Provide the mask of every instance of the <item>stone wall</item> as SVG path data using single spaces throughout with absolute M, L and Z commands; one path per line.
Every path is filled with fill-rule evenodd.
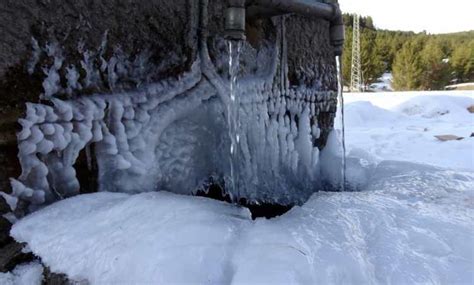
M 198 56 L 199 39 L 200 0 L 1 0 L 0 5 L 0 191 L 10 193 L 9 177 L 18 177 L 21 172 L 17 157 L 16 132 L 20 130 L 16 120 L 24 116 L 26 102 L 49 103 L 42 99 L 46 89 L 44 82 L 48 76 L 48 70 L 56 64 L 54 57 L 63 59 L 57 71 L 62 88 L 59 93 L 60 98 L 73 98 L 79 95 L 105 93 L 136 88 L 144 84 L 178 76 L 189 69 Z M 283 25 L 287 44 L 285 48 L 288 58 L 288 66 L 282 67 L 291 86 L 309 85 L 323 91 L 333 91 L 337 89 L 334 57 L 329 42 L 329 27 L 327 22 L 322 20 L 311 20 L 297 16 L 289 16 L 284 19 L 263 19 L 247 23 L 248 41 L 255 50 L 274 42 Z M 224 0 L 209 0 L 209 39 L 210 56 L 222 76 L 227 72 L 222 59 L 227 51 L 222 45 Z M 74 66 L 82 80 L 86 74 L 80 69 L 85 63 L 85 51 L 89 52 L 91 64 L 99 70 L 94 84 L 85 84 L 72 90 L 67 85 L 68 70 Z M 126 72 L 118 79 L 110 78 L 102 61 L 110 62 L 113 57 L 137 65 L 141 56 L 146 57 L 147 66 L 142 68 L 135 66 L 142 73 Z M 94 191 L 94 174 L 86 170 L 86 157 L 82 153 L 76 165 L 83 193 Z M 317 143 L 322 149 L 332 125 L 335 109 L 331 109 L 318 115 L 323 134 Z M 267 63 L 258 62 L 259 56 L 258 52 L 243 54 L 243 68 L 249 72 Z M 0 196 L 0 210 L 2 214 L 8 211 L 5 201 Z M 5 230 L 9 227 L 5 222 Z
M 81 0 L 77 1 L 47 0 L 7 0 L 0 3 L 0 164 L 2 168 L 0 172 L 0 190 L 9 192 L 8 177 L 15 177 L 19 176 L 15 134 L 18 129 L 16 122 L 23 115 L 25 102 L 40 102 L 40 95 L 45 92 L 41 82 L 47 77 L 43 68 L 51 65 L 51 59 L 45 51 L 38 57 L 36 49 L 46 50 L 49 45 L 56 44 L 61 48 L 64 58 L 59 74 L 64 76 L 69 66 L 80 66 L 83 59 L 77 50 L 81 49 L 96 51 L 102 48 L 103 57 L 109 59 L 119 47 L 124 56 L 133 57 L 145 51 L 149 51 L 149 62 L 158 66 L 147 80 L 153 81 L 179 74 L 188 69 L 195 59 L 197 44 L 193 32 L 195 28 L 189 19 L 196 16 L 196 8 L 192 1 L 184 0 L 142 0 L 128 1 L 124 0 L 98 1 Z M 111 87 L 105 82 L 90 89 L 84 88 L 81 93 L 109 92 Z M 99 58 L 95 58 L 95 64 L 100 65 Z M 135 88 L 134 84 L 129 84 L 128 88 Z M 107 45 L 103 48 L 105 38 Z
M 80 0 L 74 1 L 52 0 L 6 0 L 0 2 L 0 160 L 2 167 L 0 174 L 0 190 L 9 192 L 8 177 L 17 177 L 19 172 L 15 146 L 15 132 L 19 130 L 15 120 L 23 115 L 25 102 L 41 102 L 40 97 L 44 92 L 43 82 L 47 76 L 45 68 L 54 64 L 51 47 L 57 44 L 64 59 L 58 73 L 61 78 L 60 85 L 66 86 L 67 69 L 72 66 L 79 68 L 84 60 L 79 50 L 89 50 L 94 52 L 91 57 L 94 65 L 99 68 L 101 57 L 107 60 L 119 52 L 121 56 L 131 60 L 147 51 L 148 64 L 153 67 L 146 70 L 147 76 L 142 82 L 119 78 L 121 89 L 132 89 L 141 84 L 175 76 L 189 69 L 197 56 L 198 45 L 199 1 L 187 0 L 120 0 L 102 1 Z M 297 16 L 290 16 L 285 20 L 288 60 L 288 80 L 293 85 L 315 85 L 322 91 L 336 89 L 335 63 L 329 43 L 328 22 L 321 20 L 311 20 Z M 210 54 L 220 73 L 225 73 L 227 69 L 219 61 L 226 49 L 216 44 L 223 36 L 223 13 L 226 1 L 210 0 L 209 5 L 209 37 Z M 277 23 L 269 18 L 247 23 L 249 41 L 255 48 L 275 38 L 279 28 Z M 113 91 L 113 87 L 105 72 L 100 74 L 99 83 L 79 90 L 64 90 L 63 97 Z M 328 121 L 319 144 L 323 147 L 333 118 L 322 113 L 320 121 Z M 248 69 L 256 68 L 256 55 L 246 54 Z
M 148 78 L 153 81 L 178 74 L 189 68 L 196 55 L 195 27 L 192 26 L 191 15 L 196 13 L 194 1 L 182 0 L 112 0 L 108 1 L 82 0 L 0 0 L 0 191 L 11 193 L 9 178 L 19 176 L 21 171 L 17 157 L 17 149 L 16 132 L 19 131 L 18 119 L 24 116 L 26 102 L 41 102 L 40 96 L 44 92 L 43 81 L 47 76 L 42 67 L 51 66 L 52 62 L 46 51 L 48 45 L 57 44 L 63 52 L 64 62 L 59 72 L 63 76 L 70 65 L 80 66 L 83 59 L 79 55 L 78 49 L 96 51 L 102 48 L 103 58 L 110 58 L 119 47 L 122 54 L 131 58 L 145 51 L 149 51 L 149 61 L 161 67 Z M 16 263 L 26 260 L 31 260 L 32 256 L 21 253 L 22 246 L 12 241 L 8 234 L 11 224 L 5 218 L 0 217 L 0 271 L 12 270 Z M 85 158 L 82 154 L 77 163 L 79 176 L 83 177 L 84 192 L 94 191 L 89 186 L 92 179 L 85 166 Z M 109 92 L 111 88 L 105 83 L 88 90 L 84 88 L 83 93 Z M 6 214 L 10 210 L 3 197 L 0 196 L 0 214 Z M 107 41 L 107 47 L 102 47 L 105 36 Z M 127 88 L 134 88 L 135 81 L 127 86 Z M 44 51 L 37 57 L 38 47 Z M 76 94 L 65 94 L 65 96 L 73 96 Z

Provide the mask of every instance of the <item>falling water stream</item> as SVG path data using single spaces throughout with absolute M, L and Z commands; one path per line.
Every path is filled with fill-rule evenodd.
M 339 118 L 340 128 L 340 133 L 341 145 L 342 149 L 341 162 L 341 191 L 346 191 L 346 156 L 345 133 L 344 110 L 343 82 L 342 73 L 342 62 L 340 56 L 336 56 L 337 75 L 338 87 L 338 111 L 337 118 Z
M 230 188 L 227 192 L 234 196 L 234 200 L 238 200 L 240 196 L 240 192 L 238 180 L 238 155 L 240 139 L 239 128 L 240 130 L 240 118 L 239 113 L 240 101 L 240 97 L 238 93 L 238 86 L 237 81 L 240 64 L 240 56 L 242 44 L 241 41 L 228 40 L 229 60 L 229 71 L 230 93 L 230 102 L 227 108 L 228 117 L 229 135 L 231 143 L 230 150 Z

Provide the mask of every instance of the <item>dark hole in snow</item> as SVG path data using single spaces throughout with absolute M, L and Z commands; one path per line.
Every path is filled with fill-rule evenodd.
M 265 203 L 255 204 L 251 204 L 247 203 L 246 199 L 241 199 L 239 203 L 241 205 L 248 208 L 250 211 L 252 215 L 252 219 L 262 218 L 263 217 L 267 219 L 269 219 L 277 217 L 282 215 L 289 211 L 294 206 L 292 205 L 287 205 L 273 204 Z
M 98 167 L 97 162 L 95 158 L 95 150 L 94 145 L 90 145 L 85 148 L 80 152 L 78 157 L 74 165 L 76 172 L 76 176 L 79 182 L 80 186 L 80 194 L 87 194 L 97 192 L 98 186 Z
M 249 202 L 245 198 L 241 198 L 238 204 L 249 209 L 252 215 L 252 219 L 263 218 L 269 219 L 277 217 L 282 215 L 289 211 L 294 205 L 285 205 L 265 203 L 257 203 L 259 204 Z M 222 187 L 216 184 L 211 184 L 207 190 L 208 191 L 199 190 L 195 195 L 200 197 L 204 197 L 221 201 L 232 203 L 232 200 L 229 194 L 225 193 Z

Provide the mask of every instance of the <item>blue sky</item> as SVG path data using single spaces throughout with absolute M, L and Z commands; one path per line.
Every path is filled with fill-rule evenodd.
M 474 0 L 389 0 L 339 0 L 342 10 L 347 13 L 357 13 L 366 16 L 372 16 L 374 20 L 375 25 L 379 28 L 395 30 L 402 30 L 419 32 L 425 30 L 430 33 L 441 33 L 456 32 L 470 30 L 474 30 Z

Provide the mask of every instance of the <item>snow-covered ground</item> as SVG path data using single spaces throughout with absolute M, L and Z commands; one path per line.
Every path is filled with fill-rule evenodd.
M 346 143 L 348 147 L 348 152 L 367 152 L 378 161 L 385 160 L 395 160 L 408 161 L 433 165 L 445 168 L 474 171 L 474 138 L 469 138 L 474 132 L 474 114 L 469 113 L 468 108 L 474 105 L 474 91 L 441 91 L 437 92 L 363 93 L 359 94 L 349 93 L 345 95 L 346 129 Z M 434 137 L 438 135 L 452 135 L 467 138 L 463 140 L 443 142 Z
M 465 83 L 449 85 L 444 88 L 447 90 L 474 90 L 474 82 L 469 82 L 471 83 Z
M 473 164 L 474 138 L 469 138 L 474 126 L 473 117 L 466 109 L 474 103 L 473 92 L 416 93 L 346 94 L 346 111 L 349 182 L 359 184 L 363 191 L 342 193 L 317 193 L 301 207 L 296 207 L 283 216 L 270 220 L 251 220 L 248 210 L 204 198 L 181 196 L 163 192 L 134 195 L 111 193 L 84 195 L 62 201 L 26 217 L 14 225 L 11 235 L 20 242 L 27 242 L 30 250 L 55 272 L 65 273 L 76 281 L 87 280 L 93 284 L 339 284 L 472 284 L 474 271 L 474 168 Z M 433 135 L 451 134 L 466 138 L 460 141 L 439 142 Z
M 377 81 L 369 86 L 369 90 L 377 92 L 378 91 L 393 91 L 392 85 L 393 77 L 391 73 L 384 73 Z

